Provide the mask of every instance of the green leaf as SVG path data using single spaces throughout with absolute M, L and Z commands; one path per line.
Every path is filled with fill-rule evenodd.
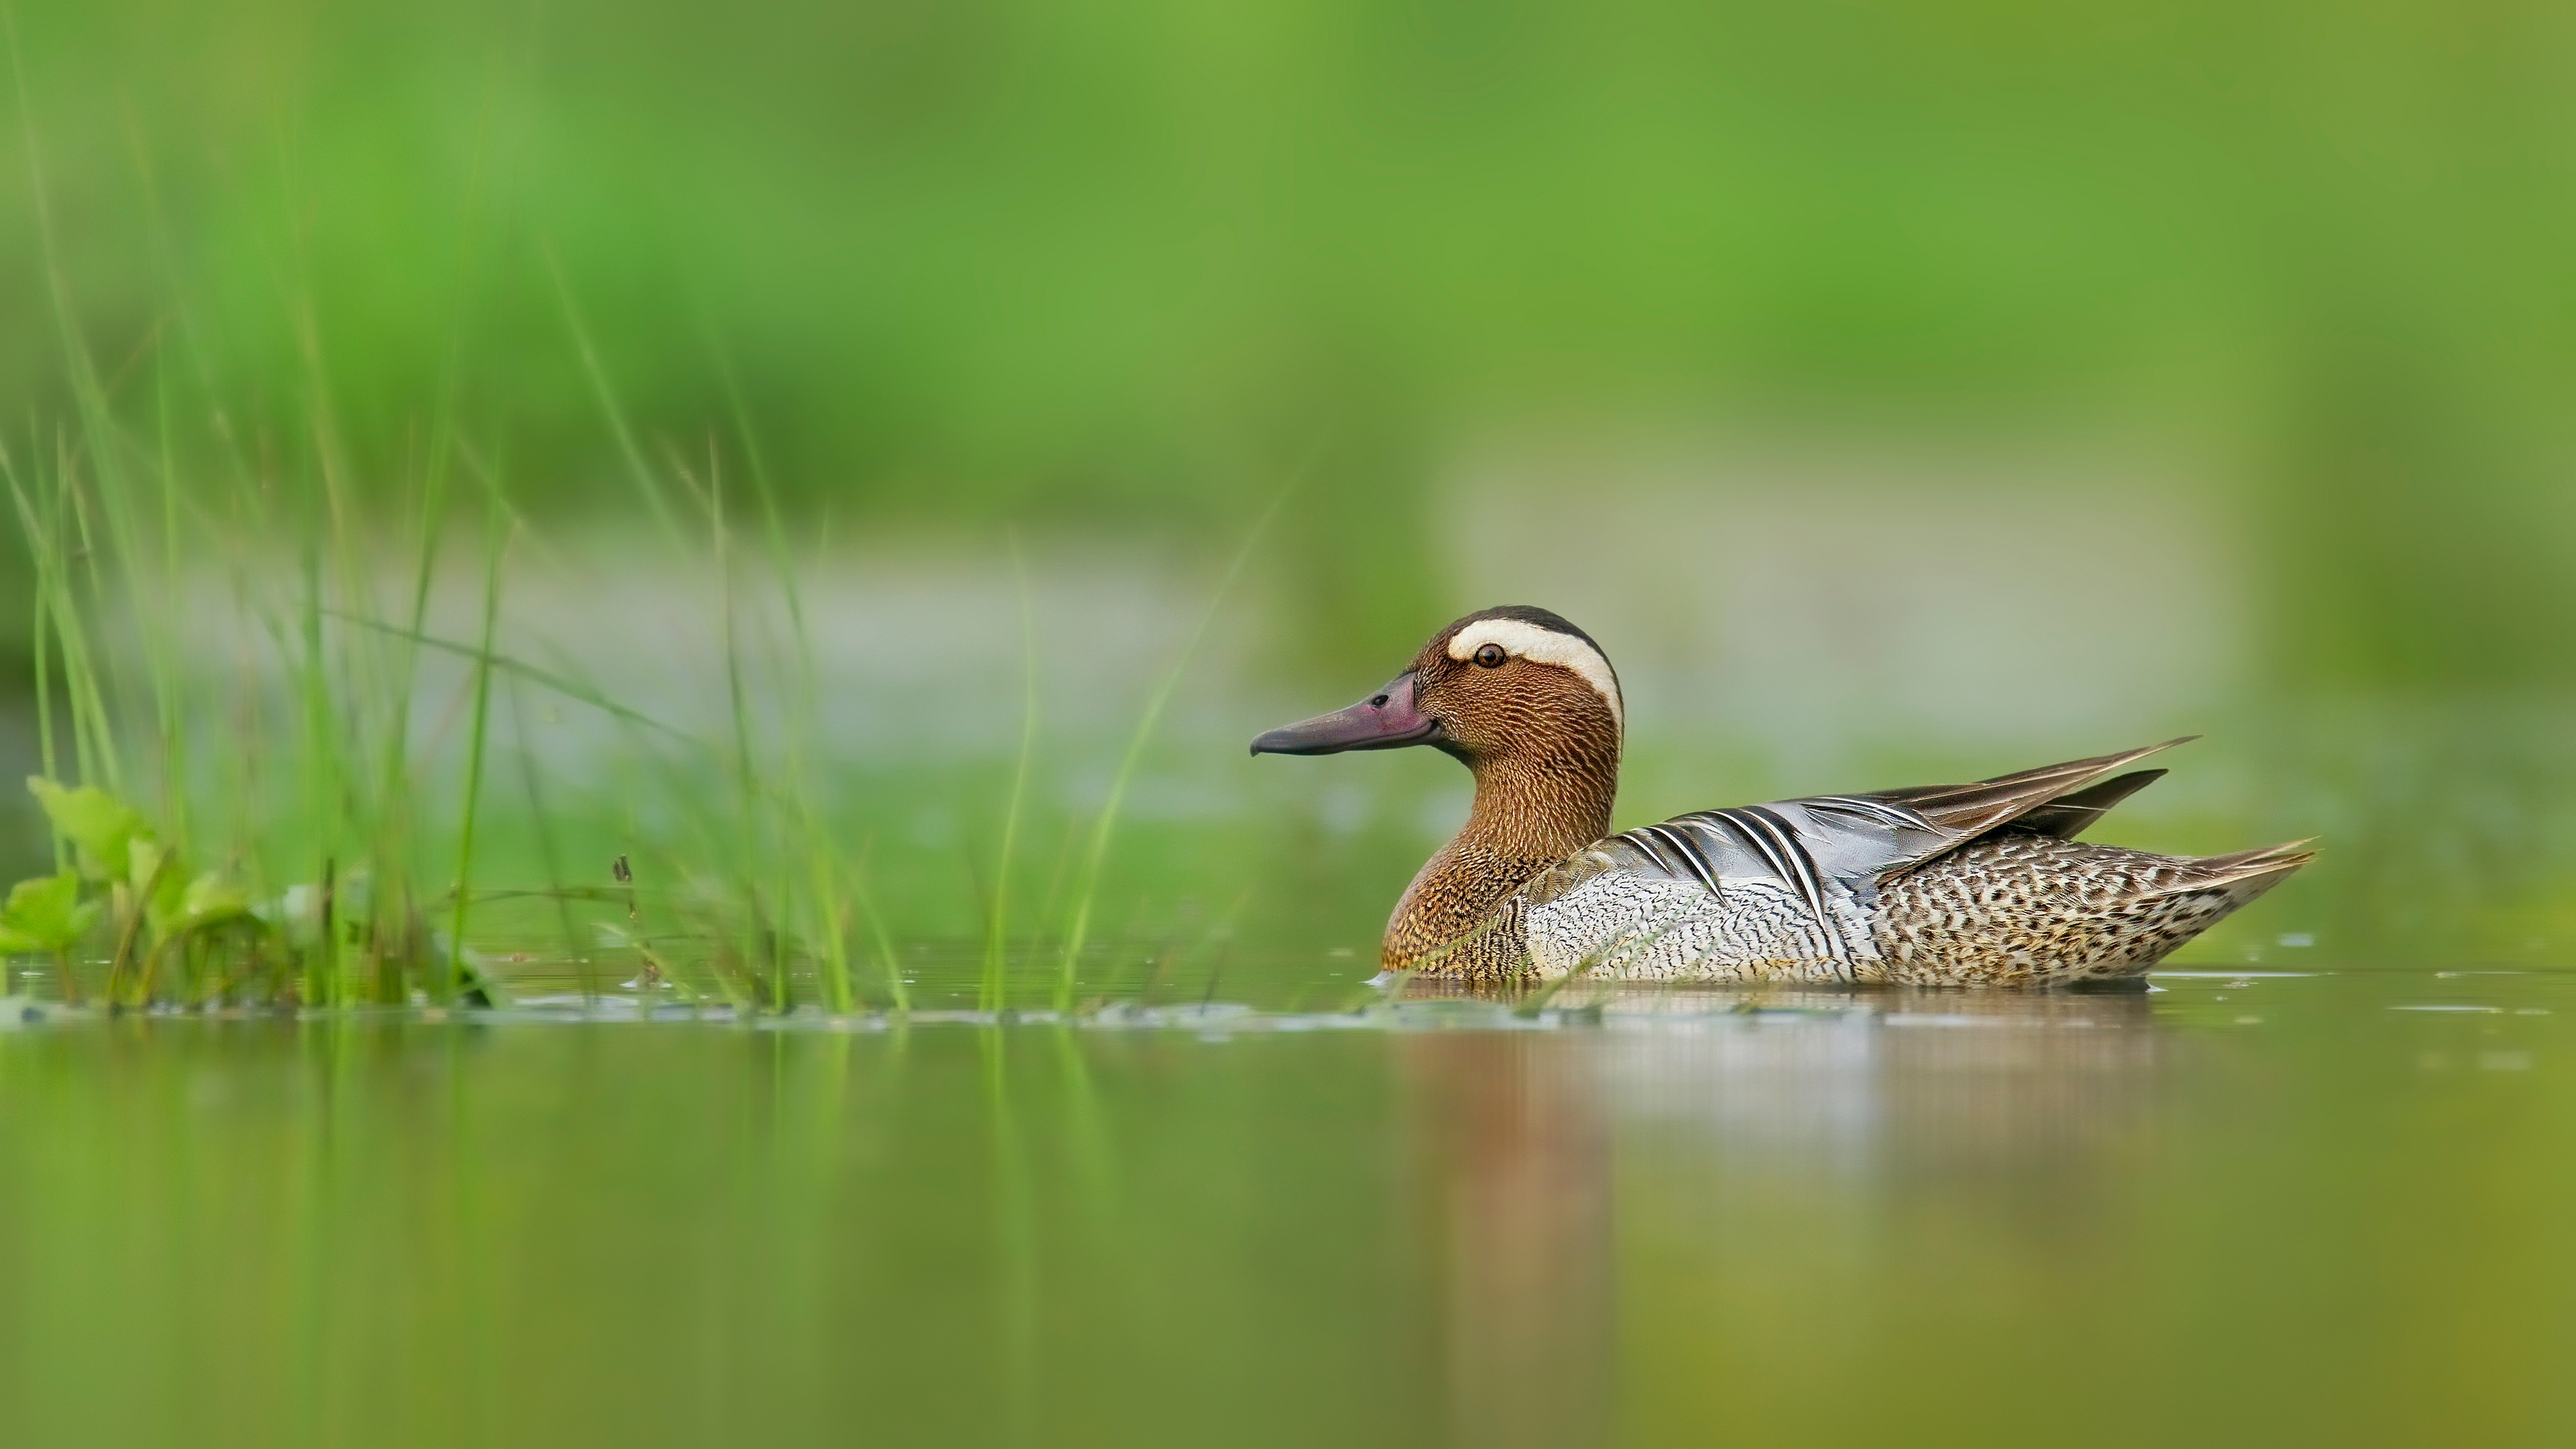
M 82 876 L 103 881 L 130 864 L 130 846 L 136 837 L 151 838 L 151 833 L 139 812 L 94 786 L 70 787 L 32 775 L 27 782 L 55 829 L 75 845 Z
M 128 882 L 138 898 L 143 899 L 147 916 L 158 930 L 170 930 L 168 919 L 179 913 L 189 884 L 174 850 L 160 845 L 148 836 L 138 836 L 128 841 Z
M 0 927 L 31 944 L 30 950 L 65 951 L 87 933 L 98 917 L 99 904 L 79 900 L 80 877 L 68 871 L 56 875 L 32 878 L 12 886 L 5 906 L 0 906 Z
M 164 932 L 191 930 L 247 916 L 250 912 L 249 901 L 241 891 L 225 883 L 215 873 L 209 872 L 198 876 L 178 891 L 172 910 L 156 922 Z

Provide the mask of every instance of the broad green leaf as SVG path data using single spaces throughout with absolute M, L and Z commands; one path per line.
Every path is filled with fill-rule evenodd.
M 72 872 L 23 880 L 11 888 L 5 907 L 0 907 L 0 926 L 34 943 L 34 949 L 56 951 L 67 949 L 85 935 L 98 916 L 99 904 L 79 900 L 80 878 Z
M 69 787 L 32 775 L 27 782 L 56 830 L 75 844 L 82 875 L 103 881 L 130 864 L 129 846 L 138 835 L 148 839 L 151 835 L 141 816 L 134 809 L 94 786 Z
M 38 953 L 46 949 L 42 942 L 0 923 L 0 956 L 6 956 Z
M 243 893 L 222 881 L 215 873 L 207 872 L 187 883 L 175 902 L 175 909 L 160 924 L 164 931 L 190 930 L 249 915 L 249 902 Z

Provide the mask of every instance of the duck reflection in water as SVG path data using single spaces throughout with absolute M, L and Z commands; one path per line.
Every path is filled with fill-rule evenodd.
M 1598 1024 L 1549 1031 L 1415 1031 L 1398 1036 L 1424 1237 L 1436 1278 L 1454 1443 L 1585 1445 L 1617 1438 L 1625 1376 L 1639 1371 L 1639 1324 L 1624 1312 L 1640 1220 L 1694 1245 L 1722 1278 L 1731 1254 L 1766 1254 L 1784 1230 L 1807 1237 L 1798 1252 L 1866 1258 L 1869 1222 L 1881 1214 L 1947 1210 L 2001 1246 L 2047 1226 L 2149 1116 L 2172 1040 L 2156 1028 L 2145 994 L 1765 991 L 1574 986 L 1549 1005 Z M 1818 1247 L 1815 1235 L 1851 1232 L 1846 1248 Z

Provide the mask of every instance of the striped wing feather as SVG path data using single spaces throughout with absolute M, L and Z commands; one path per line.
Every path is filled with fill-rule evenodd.
M 1955 845 L 2011 822 L 2043 806 L 2084 790 L 2137 760 L 2198 737 L 2185 736 L 2138 749 L 2019 772 L 1968 784 L 1914 787 L 1875 792 L 1870 797 L 1912 808 L 1934 827 L 1957 836 Z
M 1968 784 L 1924 786 L 1851 795 L 1815 797 L 1698 813 L 1624 832 L 1613 839 L 1641 862 L 1678 879 L 1695 880 L 1713 892 L 1727 875 L 1766 876 L 1796 891 L 1821 917 L 1824 880 L 1883 882 L 1927 863 L 1983 835 L 2007 828 L 2071 839 L 2127 796 L 2164 774 L 2160 769 L 2117 773 L 2141 758 L 2194 738 L 2187 736 L 2147 747 L 2010 774 Z

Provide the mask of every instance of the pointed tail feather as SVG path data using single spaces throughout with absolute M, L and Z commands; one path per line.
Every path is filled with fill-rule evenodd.
M 2009 822 L 2008 829 L 2073 840 L 2126 798 L 2169 773 L 2161 768 L 2127 773 L 2052 800 Z
M 1991 785 L 2015 784 L 2026 781 L 2034 782 L 2069 772 L 2080 772 L 2101 775 L 2118 766 L 2161 751 L 2198 740 L 2202 736 L 2191 734 L 2172 738 L 2162 742 L 2109 755 L 2032 769 L 1989 778 L 1977 783 Z
M 2198 737 L 2186 736 L 2120 753 L 2037 768 L 1964 785 L 1930 786 L 1875 792 L 1873 797 L 1909 807 L 1950 838 L 1937 849 L 1902 862 L 1883 874 L 1891 876 L 1918 867 L 1956 847 L 2060 799 L 2083 792 L 2137 760 Z
M 2247 900 L 2314 860 L 2320 852 L 2310 848 L 2315 842 L 2314 837 L 2246 851 L 2192 859 L 2189 863 L 2201 880 L 2186 889 L 2207 889 L 2215 886 L 2254 887 Z

